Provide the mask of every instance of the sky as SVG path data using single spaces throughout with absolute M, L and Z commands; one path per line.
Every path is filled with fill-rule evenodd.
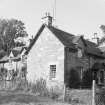
M 105 0 L 56 0 L 56 18 L 55 25 L 59 28 L 70 33 L 77 35 L 83 35 L 87 38 L 92 38 L 94 33 L 98 33 L 99 38 L 100 37 L 102 36 L 102 32 L 99 27 L 103 24 L 104 26 L 105 24 Z M 21 20 L 25 23 L 26 29 L 30 36 L 32 35 L 35 36 L 35 35 L 42 24 L 42 19 L 40 18 L 44 17 L 46 12 L 50 12 L 52 16 L 53 14 L 53 9 L 55 0 L 0 0 L 0 18 L 4 18 L 9 19 L 14 18 L 20 20 Z

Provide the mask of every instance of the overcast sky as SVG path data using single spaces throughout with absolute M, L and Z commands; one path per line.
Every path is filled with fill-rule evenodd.
M 58 26 L 58 28 L 62 29 L 70 33 L 78 35 L 79 34 L 84 34 L 85 36 L 86 37 L 91 38 L 93 34 L 93 33 L 98 32 L 98 35 L 101 35 L 99 27 L 102 23 L 103 24 L 105 25 L 105 0 L 56 0 L 56 26 Z M 36 33 L 40 27 L 42 23 L 40 19 L 44 16 L 45 12 L 50 12 L 51 14 L 54 12 L 52 12 L 54 4 L 54 0 L 0 0 L 0 18 L 12 18 L 21 19 L 26 25 L 27 30 L 30 35 L 34 35 L 34 37 Z

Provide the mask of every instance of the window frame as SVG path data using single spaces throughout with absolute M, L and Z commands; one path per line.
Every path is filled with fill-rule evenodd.
M 102 69 L 98 71 L 98 84 L 101 85 L 105 83 L 105 78 L 104 80 L 105 74 L 105 73 L 104 69 Z M 103 78 L 101 77 L 99 76 L 101 76 L 101 72 L 103 72 L 102 76 L 103 74 Z M 102 78 L 103 80 L 100 79 Z
M 56 71 L 57 65 L 55 64 L 51 64 L 49 65 L 50 69 L 49 78 L 51 80 L 56 78 Z

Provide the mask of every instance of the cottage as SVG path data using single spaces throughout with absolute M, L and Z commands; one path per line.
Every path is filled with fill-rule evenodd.
M 48 22 L 47 24 L 43 24 L 40 28 L 32 42 L 29 46 L 28 50 L 25 53 L 28 55 L 27 60 L 27 70 L 28 74 L 27 75 L 27 79 L 30 81 L 35 82 L 35 80 L 42 78 L 46 80 L 47 84 L 48 87 L 57 86 L 61 87 L 65 85 L 71 88 L 80 88 L 81 86 L 86 87 L 87 87 L 91 86 L 92 74 L 90 71 L 94 70 L 94 69 L 93 65 L 98 62 L 102 62 L 105 57 L 95 43 L 89 41 L 84 39 L 83 36 L 76 36 L 72 34 L 68 33 L 57 28 L 52 26 L 51 16 L 47 16 Z
M 9 54 L 9 55 L 6 54 L 5 56 L 0 59 L 0 75 L 2 80 L 3 78 L 3 76 L 6 76 L 6 78 L 4 79 L 9 80 L 13 79 L 13 75 L 16 74 L 17 78 L 20 77 L 20 79 L 22 75 L 23 75 L 21 71 L 23 69 L 21 68 L 26 68 L 27 67 L 26 64 L 26 59 L 24 59 L 24 52 L 26 51 L 24 47 L 17 47 L 13 48 Z M 2 70 L 6 72 L 5 73 L 6 75 L 2 75 L 3 71 L 2 73 Z

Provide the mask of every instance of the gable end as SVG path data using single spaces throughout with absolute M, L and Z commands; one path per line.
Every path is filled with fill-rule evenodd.
M 42 32 L 45 27 L 45 25 L 43 24 L 38 31 L 34 39 L 33 40 L 30 44 L 26 52 L 24 53 L 27 55 L 31 49 L 32 47 L 35 43 Z

